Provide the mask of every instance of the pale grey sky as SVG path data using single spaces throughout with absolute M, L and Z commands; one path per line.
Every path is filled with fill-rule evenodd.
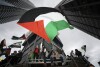
M 100 47 L 99 49 L 100 45 L 100 40 L 97 39 L 79 30 L 75 28 L 72 30 L 68 29 L 64 29 L 64 30 L 58 32 L 60 33 L 59 36 L 64 46 L 63 48 L 66 54 L 69 54 L 70 51 L 76 49 L 76 48 L 80 50 L 81 46 L 83 45 L 87 45 L 87 50 L 86 55 L 90 57 L 89 60 L 89 61 L 95 65 L 97 67 L 99 67 L 97 63 L 100 59 L 100 51 L 99 53 Z M 25 33 L 29 31 L 24 28 L 16 24 L 16 23 L 18 20 L 15 21 L 9 22 L 10 23 L 1 24 L 0 27 L 0 41 L 5 38 L 7 41 L 7 45 L 9 45 L 15 42 L 17 42 L 12 40 L 11 39 L 11 38 L 13 35 L 20 36 Z M 35 4 L 35 6 L 40 7 L 54 7 L 62 0 L 29 0 Z M 17 49 L 12 49 L 12 51 L 16 50 Z

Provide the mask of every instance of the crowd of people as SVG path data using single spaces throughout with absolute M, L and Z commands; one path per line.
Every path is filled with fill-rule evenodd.
M 56 50 L 52 48 L 51 52 L 50 50 L 49 52 L 43 44 L 39 45 L 36 45 L 35 49 L 29 52 L 28 55 L 29 61 L 35 60 L 36 62 L 40 62 L 42 58 L 42 60 L 45 64 L 46 63 L 48 58 L 51 63 L 51 65 L 58 65 L 59 61 L 58 63 L 59 60 L 62 64 L 63 65 L 67 64 L 65 63 L 66 61 L 64 60 L 69 59 L 71 59 L 71 55 L 73 57 L 77 57 L 81 59 L 83 61 L 89 64 L 86 65 L 86 67 L 90 67 L 88 66 L 91 65 L 87 60 L 89 59 L 85 56 L 85 54 L 83 56 L 82 52 L 77 49 L 75 49 L 75 54 L 73 50 L 70 52 L 70 57 L 68 54 L 67 57 L 69 58 L 65 58 L 66 55 L 62 54 L 65 52 L 61 51 L 59 52 L 56 48 Z M 22 57 L 22 52 L 20 51 L 19 50 L 17 54 L 17 51 L 14 51 L 13 54 L 12 52 L 10 56 L 3 48 L 4 42 L 2 46 L 1 44 L 0 51 L 0 56 L 5 55 L 6 58 L 1 61 L 0 60 L 0 65 L 3 67 L 4 67 L 8 64 L 14 65 L 20 62 L 20 61 Z M 83 45 L 85 46 L 81 48 L 84 49 L 85 53 L 86 52 L 86 45 Z M 5 42 L 5 40 L 2 41 Z
M 0 65 L 3 67 L 4 67 L 10 64 L 11 65 L 15 65 L 16 64 L 21 60 L 22 56 L 22 52 L 20 51 L 19 50 L 17 54 L 17 51 L 13 51 L 15 52 L 10 55 L 7 55 L 5 51 L 3 55 L 5 55 L 6 58 L 0 62 Z
M 39 46 L 37 45 L 34 50 L 32 50 L 29 54 L 29 59 L 42 59 L 46 57 L 47 52 L 45 47 L 43 46 L 39 48 Z
M 56 50 L 53 50 L 53 49 L 50 51 L 48 51 L 44 45 L 40 46 L 42 45 L 38 46 L 38 44 L 33 51 L 29 53 L 29 60 L 32 59 L 36 60 L 35 59 L 39 62 L 41 61 L 41 58 L 45 64 L 47 61 L 50 61 L 52 66 L 53 65 L 55 64 L 57 65 L 59 64 L 55 61 L 59 61 L 63 63 L 64 61 L 62 60 L 64 59 L 62 53 L 60 53 Z M 65 64 L 61 64 L 63 65 Z M 32 52 L 33 52 L 33 53 L 32 54 Z M 48 59 L 50 60 L 47 60 Z
M 56 61 L 60 61 L 62 64 L 63 65 L 65 64 L 63 63 L 65 58 L 63 57 L 62 53 L 60 53 L 57 51 L 52 51 L 51 58 L 50 56 L 51 64 L 51 65 L 55 65 L 54 64 L 58 65 L 58 62 Z
M 2 58 L 0 61 L 0 67 L 4 67 L 8 65 L 9 64 L 13 65 L 16 64 L 21 60 L 22 56 L 22 52 L 20 51 L 19 50 L 17 54 L 17 51 L 13 51 L 15 52 L 10 55 L 11 51 L 12 48 L 7 46 L 6 43 L 6 39 L 3 39 L 0 43 L 0 58 Z
M 65 65 L 66 63 L 65 63 L 66 61 L 63 61 L 67 59 L 71 59 L 70 57 L 73 56 L 74 57 L 80 58 L 83 61 L 87 63 L 88 63 L 87 66 L 88 67 L 89 64 L 91 64 L 87 60 L 89 59 L 85 55 L 82 55 L 82 52 L 77 49 L 75 49 L 75 54 L 73 50 L 70 52 L 70 56 L 69 55 L 67 55 L 68 58 L 66 58 L 64 57 L 65 55 L 63 54 L 63 51 L 60 52 L 56 50 L 54 50 L 52 49 L 50 52 L 48 51 L 47 50 L 46 47 L 43 44 L 42 46 L 37 45 L 35 48 L 31 53 L 29 53 L 29 59 L 36 59 L 39 62 L 39 59 L 43 59 L 45 64 L 47 60 L 46 59 L 50 59 L 51 65 L 58 65 L 59 62 L 58 61 L 60 61 L 62 63 L 62 65 Z M 31 56 L 30 55 L 31 55 Z M 31 58 L 30 58 L 31 57 Z
M 72 57 L 71 56 L 75 58 L 76 57 L 80 59 L 82 61 L 86 63 L 86 65 L 84 66 L 89 67 L 93 67 L 95 66 L 91 64 L 88 60 L 89 57 L 88 57 L 84 55 L 86 54 L 82 55 L 82 52 L 77 49 L 75 49 L 75 54 L 73 50 L 70 52 L 70 56 L 68 57 Z
M 29 54 L 29 60 L 32 59 L 36 60 L 35 59 L 38 61 L 40 60 L 38 59 L 43 59 L 45 64 L 47 60 L 45 59 L 50 59 L 51 65 L 55 65 L 54 64 L 58 65 L 57 61 L 59 61 L 63 64 L 61 65 L 65 65 L 65 61 L 63 61 L 67 58 L 63 56 L 67 56 L 63 54 L 62 55 L 63 51 L 59 52 L 56 48 L 56 50 L 53 49 L 50 51 L 49 52 L 43 44 L 41 45 L 36 45 L 35 49 L 31 52 Z M 82 60 L 86 62 L 86 60 L 84 60 L 88 58 L 83 59 L 85 58 L 84 57 L 81 52 L 77 49 L 75 49 L 75 54 L 73 50 L 71 52 L 69 57 L 67 54 L 68 58 L 71 56 L 76 57 L 78 57 Z M 86 48 L 86 46 L 84 47 Z M 85 50 L 86 50 L 87 49 L 85 49 Z

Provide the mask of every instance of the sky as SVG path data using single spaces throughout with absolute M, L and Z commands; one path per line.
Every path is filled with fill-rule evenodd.
M 99 58 L 100 54 L 100 51 L 99 53 L 100 47 L 99 49 L 100 45 L 100 40 L 97 39 L 92 36 L 89 35 L 76 28 L 72 29 L 74 30 L 66 29 L 59 31 L 59 35 L 58 35 L 62 42 L 64 46 L 63 47 L 64 50 L 66 54 L 69 54 L 71 50 L 78 49 L 80 50 L 81 48 L 81 46 L 85 45 L 87 46 L 86 50 L 87 48 L 86 54 L 89 58 L 89 61 L 95 65 L 97 67 L 99 67 L 97 62 L 100 61 L 100 56 Z M 7 42 L 7 45 L 9 45 L 13 43 L 17 42 L 19 41 L 15 41 L 11 40 L 11 38 L 13 35 L 18 36 L 20 37 L 21 35 L 28 32 L 29 31 L 24 28 L 16 24 L 18 20 L 15 21 L 13 21 L 3 24 L 0 25 L 0 41 L 5 38 Z M 37 7 L 54 7 L 62 0 L 29 0 Z M 21 50 L 19 49 L 14 49 L 16 48 L 12 49 L 12 53 L 14 50 Z

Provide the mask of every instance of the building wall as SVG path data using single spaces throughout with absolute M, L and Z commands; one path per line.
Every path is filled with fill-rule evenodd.
M 19 8 L 17 8 L 10 6 L 0 5 L 0 24 L 4 23 L 15 20 L 19 19 L 24 12 L 25 12 L 27 11 Z
M 22 15 L 22 14 L 26 12 L 26 10 L 18 8 L 12 6 L 0 5 L 0 24 L 4 23 L 15 20 L 19 19 Z
M 16 7 L 21 8 L 27 10 L 31 9 L 35 7 L 29 0 L 4 0 L 4 1 L 13 5 Z
M 67 20 L 68 20 L 70 24 L 79 29 L 85 32 L 86 33 L 91 35 L 99 39 L 100 39 L 100 6 L 99 8 L 100 4 L 100 0 L 65 0 L 60 4 L 55 7 L 57 8 L 65 15 Z
M 12 21 L 19 19 L 25 12 L 35 7 L 30 1 L 26 0 L 25 1 L 23 0 L 0 0 L 0 24 Z

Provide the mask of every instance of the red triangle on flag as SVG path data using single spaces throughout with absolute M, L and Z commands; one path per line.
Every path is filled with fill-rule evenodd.
M 46 32 L 44 28 L 44 24 L 43 20 L 39 20 L 41 21 L 29 22 L 24 22 L 22 23 L 18 22 L 18 24 L 27 29 L 38 35 L 43 38 L 49 42 L 50 42 L 50 38 L 49 40 L 47 33 L 46 35 Z

